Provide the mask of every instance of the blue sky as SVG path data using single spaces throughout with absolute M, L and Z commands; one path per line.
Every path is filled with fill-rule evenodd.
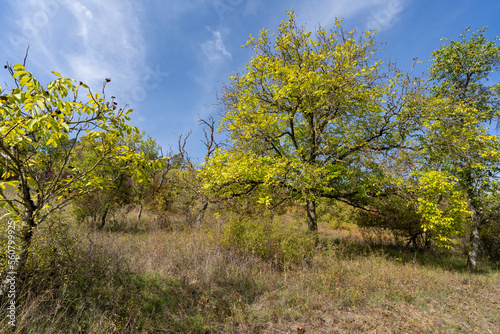
M 198 118 L 217 113 L 216 92 L 233 72 L 241 71 L 252 55 L 252 50 L 239 47 L 246 42 L 250 34 L 257 35 L 261 28 L 270 28 L 272 33 L 281 21 L 287 17 L 286 11 L 293 8 L 298 16 L 297 21 L 312 30 L 319 25 L 330 27 L 335 18 L 344 18 L 343 27 L 360 31 L 376 28 L 380 31 L 377 38 L 380 43 L 387 43 L 379 57 L 396 60 L 402 70 L 409 71 L 413 57 L 425 62 L 416 69 L 418 73 L 427 71 L 431 51 L 441 46 L 440 37 L 456 38 L 469 24 L 473 30 L 489 25 L 488 36 L 492 39 L 500 34 L 500 1 L 494 0 L 312 0 L 308 1 L 246 0 L 31 0 L 2 0 L 0 4 L 0 62 L 22 63 L 27 46 L 30 45 L 27 66 L 41 82 L 47 82 L 53 78 L 51 71 L 86 82 L 98 92 L 105 77 L 113 79 L 107 88 L 107 96 L 115 95 L 121 105 L 127 104 L 134 110 L 132 123 L 152 136 L 167 151 L 169 146 L 176 148 L 176 136 L 194 130 L 188 148 L 192 156 L 201 158 L 204 151 L 201 145 L 202 132 L 198 125 Z M 0 80 L 2 87 L 8 80 L 8 73 L 2 69 Z

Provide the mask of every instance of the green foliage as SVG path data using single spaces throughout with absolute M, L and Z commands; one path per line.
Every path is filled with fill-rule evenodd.
M 486 198 L 485 202 L 488 206 L 485 208 L 486 216 L 481 231 L 481 244 L 484 255 L 494 262 L 500 265 L 500 202 L 499 193 L 491 194 Z
M 482 247 L 483 245 L 484 252 L 487 257 L 494 262 L 500 263 L 500 220 L 493 220 L 483 226 L 481 233 Z
M 378 227 L 390 230 L 397 239 L 405 239 L 414 245 L 428 245 L 428 241 L 433 241 L 435 245 L 441 248 L 451 248 L 457 240 L 455 236 L 462 235 L 470 213 L 467 209 L 467 203 L 462 192 L 457 183 L 457 179 L 443 172 L 430 170 L 421 172 L 414 170 L 409 178 L 400 177 L 400 186 L 392 190 L 391 194 L 371 199 L 368 206 L 369 211 L 361 210 L 357 212 L 356 219 L 359 226 L 366 227 Z
M 138 163 L 145 159 L 120 143 L 120 139 L 139 130 L 127 124 L 131 110 L 117 109 L 114 102 L 105 102 L 105 95 L 91 93 L 85 84 L 76 85 L 74 80 L 61 77 L 55 73 L 58 78 L 44 87 L 21 65 L 14 65 L 12 75 L 19 87 L 12 89 L 10 93 L 2 96 L 0 103 L 0 118 L 2 122 L 0 129 L 0 157 L 4 170 L 2 178 L 12 181 L 0 181 L 0 205 L 9 207 L 13 217 L 26 216 L 25 210 L 30 211 L 28 215 L 37 223 L 42 222 L 53 208 L 63 206 L 72 198 L 88 192 L 92 189 L 104 187 L 105 183 L 102 177 L 96 171 L 98 166 L 106 162 L 134 161 Z M 22 200 L 18 201 L 4 193 L 5 184 L 11 184 L 19 188 L 19 196 Z M 86 102 L 80 101 L 79 94 L 82 88 L 89 91 Z M 80 164 L 82 155 L 91 151 L 93 155 L 84 157 L 89 162 L 84 165 Z M 86 145 L 77 144 L 83 137 Z
M 487 85 L 493 71 L 500 69 L 500 46 L 496 45 L 498 37 L 493 41 L 487 41 L 485 35 L 485 27 L 477 32 L 470 34 L 468 29 L 460 35 L 458 41 L 442 39 L 447 42 L 439 49 L 433 52 L 433 64 L 429 70 L 434 83 L 433 90 L 437 99 L 437 106 L 430 115 L 425 115 L 426 135 L 426 153 L 432 163 L 439 163 L 442 170 L 458 177 L 457 181 L 469 197 L 482 197 L 486 191 L 495 191 L 496 185 L 494 176 L 498 170 L 500 159 L 500 144 L 497 136 L 490 133 L 489 126 L 500 114 L 498 102 L 500 97 L 500 83 Z
M 89 218 L 94 225 L 98 223 L 103 227 L 108 214 L 124 206 L 142 203 L 148 195 L 153 193 L 157 180 L 157 175 L 166 164 L 160 156 L 160 149 L 154 139 L 142 132 L 124 136 L 119 139 L 119 144 L 125 146 L 139 158 L 133 161 L 126 160 L 118 161 L 114 158 L 103 160 L 101 164 L 94 169 L 94 174 L 98 175 L 102 180 L 103 187 L 94 189 L 73 200 L 73 211 L 78 221 L 83 221 Z M 89 167 L 95 159 L 94 142 L 84 138 L 78 143 L 82 148 L 79 165 Z
M 188 214 L 194 208 L 196 201 L 196 195 L 189 187 L 185 186 L 196 182 L 195 177 L 189 170 L 173 169 L 169 171 L 169 172 L 162 186 L 155 194 L 150 203 L 152 209 L 157 212 L 185 213 Z
M 348 229 L 353 225 L 357 223 L 357 220 L 355 220 L 355 216 L 358 210 L 349 205 L 345 203 L 333 200 L 327 199 L 319 202 L 317 209 L 318 218 L 320 222 L 335 229 Z
M 385 229 L 391 232 L 395 240 L 399 242 L 404 240 L 409 245 L 421 247 L 426 245 L 431 232 L 425 233 L 423 226 L 423 216 L 417 212 L 416 203 L 407 193 L 378 198 L 370 201 L 370 211 L 361 210 L 357 210 L 354 215 L 357 225 L 363 228 L 376 228 Z
M 459 40 L 442 39 L 443 45 L 432 53 L 432 66 L 429 70 L 431 77 L 438 84 L 432 88 L 439 95 L 464 102 L 482 113 L 477 115 L 480 121 L 486 121 L 485 116 L 498 112 L 492 103 L 499 92 L 500 83 L 493 85 L 488 85 L 487 80 L 491 77 L 491 73 L 500 68 L 500 46 L 496 45 L 500 38 L 498 37 L 491 41 L 487 40 L 485 34 L 487 27 L 471 33 L 469 27 L 459 36 Z
M 223 227 L 223 231 L 221 239 L 223 245 L 227 247 L 241 250 L 258 256 L 265 260 L 269 260 L 281 267 L 283 266 L 298 265 L 302 264 L 304 260 L 309 259 L 314 255 L 315 239 L 310 233 L 306 232 L 299 228 L 285 225 L 281 226 L 269 219 L 235 218 L 231 218 Z
M 165 186 L 158 190 L 152 200 L 149 204 L 149 206 L 153 212 L 166 212 L 170 211 L 173 207 L 173 203 L 176 199 L 175 194 L 169 187 Z
M 421 215 L 422 219 L 422 228 L 424 232 L 431 231 L 433 239 L 438 247 L 446 248 L 450 248 L 451 236 L 458 234 L 462 231 L 466 213 L 470 214 L 467 210 L 467 204 L 463 197 L 463 194 L 457 186 L 457 179 L 441 172 L 434 171 L 430 171 L 419 175 L 419 180 L 417 204 L 417 213 Z
M 429 71 L 433 87 L 434 107 L 427 109 L 423 115 L 424 134 L 422 138 L 422 160 L 414 160 L 420 165 L 420 169 L 429 176 L 433 173 L 440 178 L 426 183 L 427 193 L 460 192 L 464 203 L 459 211 L 463 211 L 466 203 L 472 221 L 471 250 L 469 257 L 471 267 L 475 269 L 480 241 L 480 230 L 485 221 L 488 194 L 498 192 L 498 182 L 497 178 L 500 166 L 500 142 L 497 136 L 491 133 L 490 124 L 497 121 L 500 114 L 499 102 L 500 96 L 500 83 L 489 84 L 492 72 L 500 68 L 500 46 L 496 45 L 498 37 L 493 41 L 488 41 L 485 36 L 485 27 L 477 32 L 469 33 L 469 29 L 456 40 L 442 39 L 446 42 L 438 49 L 433 52 L 432 65 Z M 426 214 L 429 228 L 444 228 L 443 232 L 448 233 L 455 229 L 452 219 L 435 210 L 435 205 L 423 200 L 422 213 Z M 442 182 L 445 188 L 436 185 Z M 454 199 L 459 195 L 452 195 Z
M 88 222 L 92 225 L 97 226 L 104 223 L 107 215 L 112 213 L 119 208 L 133 203 L 134 194 L 128 181 L 125 176 L 121 176 L 115 183 L 111 183 L 110 186 L 100 189 L 94 189 L 94 190 L 76 198 L 72 204 L 72 212 L 78 222 Z M 104 221 L 102 220 L 104 215 Z
M 0 163 L 3 173 L 0 177 L 0 208 L 7 207 L 9 220 L 16 222 L 20 236 L 18 244 L 18 260 L 10 270 L 22 273 L 30 254 L 32 238 L 38 227 L 56 211 L 64 207 L 76 198 L 92 192 L 96 189 L 103 189 L 112 186 L 104 171 L 107 166 L 134 166 L 134 175 L 141 175 L 144 166 L 161 164 L 161 161 L 155 162 L 148 161 L 144 155 L 125 145 L 121 139 L 139 132 L 137 128 L 129 125 L 131 110 L 117 108 L 114 98 L 110 101 L 106 101 L 103 84 L 102 95 L 92 92 L 87 85 L 81 82 L 77 84 L 73 79 L 63 78 L 60 74 L 53 72 L 57 78 L 43 87 L 23 65 L 18 64 L 9 69 L 16 88 L 0 90 L 2 94 L 0 100 Z M 16 192 L 5 192 L 7 186 L 12 187 Z M 81 91 L 89 93 L 82 98 Z
M 227 132 L 232 146 L 228 149 L 216 151 L 201 173 L 206 188 L 224 197 L 245 194 L 259 187 L 265 192 L 260 202 L 275 205 L 285 198 L 291 198 L 301 203 L 309 202 L 310 218 L 314 220 L 314 201 L 323 197 L 362 203 L 367 196 L 381 192 L 385 172 L 383 162 L 384 155 L 400 147 L 414 128 L 422 98 L 419 86 L 420 81 L 406 76 L 389 65 L 384 70 L 383 62 L 374 58 L 375 44 L 371 31 L 359 35 L 352 31 L 344 31 L 338 20 L 331 32 L 319 27 L 314 35 L 295 24 L 293 11 L 288 18 L 281 23 L 274 37 L 269 36 L 267 30 L 262 30 L 259 38 L 251 38 L 246 45 L 252 47 L 255 53 L 242 74 L 232 76 L 221 100 L 225 108 L 220 131 Z

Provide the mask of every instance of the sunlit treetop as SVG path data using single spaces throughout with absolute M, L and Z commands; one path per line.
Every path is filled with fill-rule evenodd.
M 384 173 L 380 163 L 386 153 L 403 146 L 416 125 L 423 98 L 419 79 L 403 74 L 392 64 L 386 64 L 375 58 L 376 48 L 373 32 L 358 34 L 354 31 L 345 31 L 338 19 L 331 31 L 321 27 L 312 32 L 297 26 L 292 10 L 287 20 L 283 20 L 275 34 L 271 35 L 264 28 L 258 37 L 253 37 L 245 44 L 256 52 L 242 72 L 231 77 L 220 100 L 223 107 L 222 125 L 219 130 L 228 133 L 232 147 L 225 151 L 221 150 L 208 162 L 205 174 L 208 188 L 239 192 L 257 185 L 264 187 L 287 189 L 296 200 L 305 201 L 326 197 L 354 201 L 364 197 L 367 192 L 377 191 L 374 185 Z

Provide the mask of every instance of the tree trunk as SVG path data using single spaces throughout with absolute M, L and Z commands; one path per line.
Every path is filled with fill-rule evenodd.
M 34 229 L 36 225 L 33 218 L 32 213 L 26 213 L 25 211 L 25 215 L 22 220 L 24 224 L 22 235 L 22 240 L 21 253 L 19 257 L 19 260 L 17 268 L 17 272 L 21 274 L 24 270 L 24 267 L 28 259 L 29 255 L 29 248 L 31 244 Z
M 205 198 L 202 199 L 202 204 L 196 218 L 195 222 L 195 226 L 198 227 L 200 226 L 204 216 L 204 214 L 207 208 L 209 203 L 207 199 Z
M 21 220 L 23 224 L 21 247 L 20 252 L 19 259 L 16 270 L 18 275 L 23 275 L 25 265 L 28 259 L 29 253 L 29 249 L 31 242 L 34 230 L 36 226 L 34 215 L 36 210 L 39 203 L 35 204 L 31 196 L 31 190 L 26 181 L 27 179 L 25 172 L 23 168 L 21 168 L 22 178 L 20 183 L 20 187 L 22 191 L 22 197 L 23 203 L 25 207 L 23 216 Z
M 21 252 L 13 254 L 17 260 L 12 267 L 8 267 L 1 275 L 0 288 L 0 297 L 4 298 L 9 288 L 9 283 L 13 278 L 18 290 L 24 278 L 24 269 L 29 256 L 29 249 L 32 241 L 33 231 L 36 226 L 33 216 L 33 211 L 27 208 L 22 219 L 23 227 L 21 234 L 21 244 L 17 251 Z M 16 293 L 19 294 L 19 289 Z
M 104 211 L 102 216 L 101 217 L 101 226 L 100 224 L 99 228 L 101 231 L 104 227 L 106 222 L 106 220 L 109 210 L 109 205 L 107 205 Z
M 249 204 L 250 202 L 248 198 L 245 198 L 244 201 L 243 213 L 245 214 L 249 214 L 250 212 L 250 204 Z
M 313 232 L 317 232 L 318 227 L 317 226 L 316 205 L 316 201 L 307 201 L 306 204 L 307 219 L 308 225 L 309 230 Z
M 468 199 L 468 208 L 471 213 L 472 225 L 472 230 L 470 239 L 471 245 L 471 249 L 469 253 L 468 259 L 468 263 L 469 267 L 473 270 L 477 270 L 477 260 L 479 252 L 480 240 L 480 236 L 482 221 L 482 210 L 479 206 L 475 199 L 469 194 Z
M 480 234 L 482 225 L 483 217 L 483 209 L 476 193 L 471 190 L 467 190 L 467 198 L 468 208 L 471 213 L 472 225 L 472 230 L 470 239 L 471 247 L 468 258 L 468 263 L 469 267 L 473 270 L 477 270 L 477 259 L 479 254 L 480 238 Z M 471 185 L 469 189 L 473 188 Z
M 139 212 L 137 216 L 137 222 L 138 224 L 140 223 L 141 215 L 142 215 L 143 205 L 141 201 L 140 203 Z

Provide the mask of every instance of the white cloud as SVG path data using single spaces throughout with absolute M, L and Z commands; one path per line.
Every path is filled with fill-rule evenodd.
M 192 112 L 193 120 L 199 117 L 204 117 L 208 113 L 213 111 L 211 105 L 215 99 L 215 90 L 218 85 L 217 82 L 221 78 L 221 74 L 226 70 L 231 63 L 233 56 L 227 49 L 224 43 L 223 36 L 229 35 L 229 30 L 213 30 L 208 27 L 205 28 L 211 33 L 211 38 L 200 44 L 197 50 L 200 61 L 200 66 L 198 70 L 190 72 L 194 80 L 199 86 L 201 90 L 198 96 L 198 101 L 196 104 L 196 113 Z
M 390 28 L 397 20 L 399 15 L 404 9 L 404 4 L 402 0 L 391 0 L 382 3 L 377 9 L 373 11 L 368 20 L 365 28 L 371 30 L 377 29 L 378 31 Z
M 200 45 L 202 52 L 207 58 L 210 62 L 219 61 L 223 60 L 226 56 L 227 57 L 232 60 L 232 55 L 227 50 L 224 44 L 221 33 L 220 31 L 213 31 L 206 27 L 212 33 L 212 37 L 213 38 Z
M 145 44 L 139 18 L 141 7 L 133 0 L 109 0 L 105 1 L 91 0 L 28 0 L 24 1 L 11 1 L 10 5 L 15 14 L 12 20 L 18 25 L 17 45 L 11 44 L 21 50 L 30 44 L 30 54 L 27 65 L 35 65 L 46 73 L 55 70 L 66 76 L 88 83 L 95 91 L 99 91 L 104 79 L 110 77 L 113 82 L 108 86 L 109 91 L 118 96 L 130 95 L 130 91 L 141 83 L 142 78 L 147 74 Z M 16 56 L 21 52 L 17 49 Z
M 363 29 L 375 29 L 382 30 L 388 28 L 397 21 L 399 14 L 403 11 L 406 0 L 339 0 L 333 1 L 315 0 L 307 1 L 307 5 L 298 8 L 296 12 L 299 16 L 299 19 L 310 24 L 315 24 L 319 23 L 325 27 L 331 25 L 336 18 L 362 18 L 366 25 Z

